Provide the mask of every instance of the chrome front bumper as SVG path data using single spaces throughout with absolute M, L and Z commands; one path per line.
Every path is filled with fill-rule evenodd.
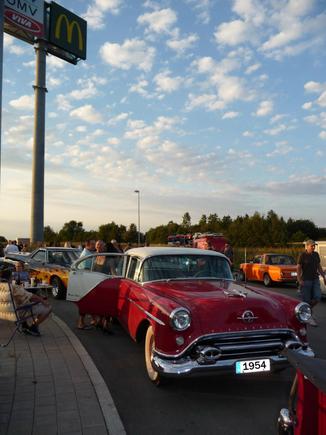
M 230 373 L 235 374 L 235 365 L 237 361 L 243 361 L 251 359 L 259 359 L 268 358 L 271 362 L 271 371 L 288 366 L 289 364 L 286 357 L 280 354 L 271 356 L 250 358 L 250 355 L 246 358 L 242 358 L 218 360 L 216 362 L 207 364 L 199 363 L 195 360 L 188 357 L 177 359 L 167 359 L 154 353 L 152 361 L 152 366 L 156 371 L 165 376 L 177 377 L 182 376 L 188 376 L 197 374 L 213 372 Z M 315 355 L 311 348 L 308 345 L 307 347 L 298 349 L 296 351 L 301 354 L 310 357 L 314 357 Z

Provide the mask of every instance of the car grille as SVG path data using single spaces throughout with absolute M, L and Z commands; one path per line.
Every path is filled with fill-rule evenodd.
M 266 357 L 279 354 L 285 347 L 296 348 L 301 347 L 301 343 L 293 331 L 289 330 L 274 330 L 270 331 L 231 333 L 213 335 L 202 338 L 189 349 L 190 356 L 195 359 L 200 363 L 215 362 L 217 359 L 222 360 L 242 358 Z

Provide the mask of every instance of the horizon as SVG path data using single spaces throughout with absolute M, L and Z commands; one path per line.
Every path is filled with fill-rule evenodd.
M 323 0 L 285 1 L 281 2 L 254 0 L 173 0 L 133 2 L 129 0 L 66 0 L 63 6 L 88 21 L 87 59 L 74 66 L 51 55 L 47 56 L 46 134 L 44 224 L 57 231 L 69 220 L 81 221 L 87 231 L 112 221 L 128 226 L 137 222 L 137 188 L 140 192 L 141 232 L 173 220 L 178 223 L 186 209 L 195 223 L 205 214 L 234 217 L 257 212 L 265 214 L 272 209 L 285 219 L 309 219 L 319 228 L 326 228 L 326 171 L 324 161 L 326 154 L 326 89 L 325 72 L 326 14 Z M 10 239 L 17 237 L 17 228 L 22 237 L 30 237 L 31 196 L 35 58 L 33 46 L 4 33 L 3 97 L 2 102 L 1 234 Z

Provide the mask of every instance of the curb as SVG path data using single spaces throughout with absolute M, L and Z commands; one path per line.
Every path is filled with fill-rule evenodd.
M 67 324 L 54 314 L 52 314 L 52 318 L 63 331 L 68 338 L 77 354 L 80 358 L 90 378 L 96 392 L 104 418 L 107 429 L 110 435 L 126 435 L 126 432 L 110 392 L 102 376 L 98 370 L 90 356 L 80 341 L 67 325 Z

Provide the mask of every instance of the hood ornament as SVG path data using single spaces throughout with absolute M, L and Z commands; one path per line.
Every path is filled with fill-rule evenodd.
M 248 292 L 245 291 L 241 289 L 236 289 L 235 288 L 231 289 L 223 290 L 223 291 L 226 296 L 235 297 L 241 297 L 246 298 Z
M 254 315 L 255 314 L 251 311 L 249 310 L 245 310 L 241 316 L 242 317 L 237 317 L 238 320 L 241 320 L 246 323 L 252 323 L 253 321 L 258 319 L 258 317 Z

